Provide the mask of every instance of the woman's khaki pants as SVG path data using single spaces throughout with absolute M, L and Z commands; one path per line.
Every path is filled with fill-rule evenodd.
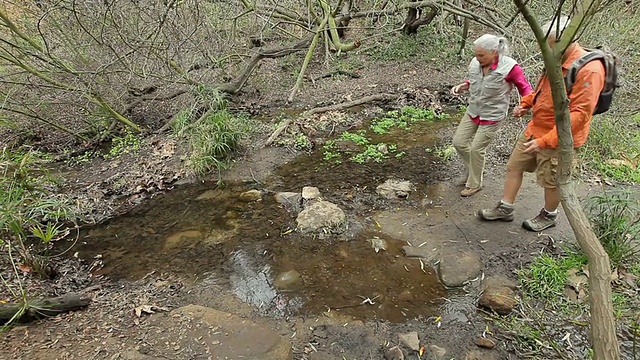
M 478 125 L 474 123 L 466 113 L 465 113 L 457 129 L 453 138 L 453 145 L 463 160 L 464 165 L 468 172 L 466 184 L 466 188 L 478 188 L 482 186 L 486 149 L 496 136 L 497 131 L 500 123 L 489 125 Z

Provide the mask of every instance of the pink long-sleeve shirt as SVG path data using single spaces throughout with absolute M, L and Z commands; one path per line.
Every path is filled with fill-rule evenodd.
M 527 80 L 524 74 L 522 67 L 518 64 L 516 64 L 505 78 L 504 80 L 514 85 L 517 89 L 521 97 L 523 97 L 527 95 L 533 91 L 531 85 Z M 492 125 L 497 123 L 496 121 L 484 120 L 478 116 L 470 118 L 474 123 L 478 125 Z M 498 63 L 497 59 L 496 62 L 491 66 L 491 70 L 496 70 Z M 468 83 L 468 80 L 465 81 Z

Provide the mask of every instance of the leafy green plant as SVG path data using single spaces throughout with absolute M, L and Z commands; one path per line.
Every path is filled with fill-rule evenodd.
M 6 244 L 9 251 L 16 250 L 24 267 L 44 276 L 48 276 L 50 271 L 48 264 L 48 252 L 51 248 L 53 242 L 67 235 L 69 230 L 69 226 L 63 225 L 74 221 L 77 216 L 71 201 L 67 197 L 53 193 L 56 186 L 55 181 L 41 165 L 41 160 L 35 151 L 14 151 L 4 148 L 0 154 L 0 161 L 2 172 L 0 179 L 0 186 L 3 190 L 0 194 L 0 243 Z
M 360 130 L 356 133 L 346 132 L 341 133 L 340 139 L 347 141 L 351 141 L 358 145 L 369 145 L 370 141 L 365 137 L 366 133 L 364 130 Z
M 397 158 L 403 156 L 405 152 L 397 152 L 398 150 L 397 145 L 384 143 L 384 142 L 373 144 L 370 141 L 366 136 L 366 130 L 359 130 L 357 133 L 347 132 L 342 133 L 338 140 L 343 141 L 349 141 L 362 148 L 363 150 L 358 152 L 349 158 L 350 161 L 360 164 L 371 162 L 380 162 L 385 159 L 389 158 L 389 154 L 396 153 Z M 331 161 L 337 163 L 341 163 L 341 154 L 336 148 L 336 140 L 329 140 L 324 144 L 323 148 L 324 160 Z
M 122 137 L 113 137 L 111 147 L 108 153 L 104 155 L 104 159 L 115 158 L 127 153 L 132 153 L 139 150 L 141 140 L 136 135 L 129 131 Z
M 640 238 L 640 201 L 632 192 L 605 192 L 604 194 L 592 196 L 587 199 L 585 208 L 588 213 L 593 229 L 609 256 L 612 266 L 631 265 L 637 261 L 640 254 L 640 247 L 638 242 Z
M 449 146 L 444 146 L 438 147 L 438 146 L 431 148 L 426 148 L 425 151 L 433 154 L 439 158 L 445 161 L 449 161 L 453 159 L 453 158 L 456 153 L 455 147 L 451 146 L 453 145 L 447 145 Z
M 374 162 L 380 162 L 389 156 L 387 151 L 381 150 L 386 147 L 386 144 L 383 143 L 379 144 L 370 144 L 366 146 L 364 151 L 353 156 L 350 160 L 359 164 L 362 164 L 373 161 Z
M 326 161 L 332 162 L 338 164 L 342 162 L 341 158 L 341 154 L 334 150 L 334 143 L 336 143 L 332 140 L 328 140 L 323 146 L 323 159 Z
M 373 120 L 369 128 L 376 134 L 385 134 L 395 127 L 409 131 L 410 125 L 418 122 L 440 120 L 445 119 L 449 116 L 445 113 L 438 114 L 434 109 L 422 109 L 408 106 L 398 110 L 388 111 L 385 116 Z
M 70 166 L 75 166 L 80 164 L 87 163 L 92 159 L 97 157 L 99 156 L 99 152 L 94 150 L 89 150 L 79 155 L 71 157 L 66 160 L 66 163 Z

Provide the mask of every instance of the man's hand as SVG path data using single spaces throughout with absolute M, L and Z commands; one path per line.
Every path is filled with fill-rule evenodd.
M 519 105 L 513 109 L 513 116 L 518 118 L 521 117 L 529 112 L 529 109 L 526 109 Z
M 534 139 L 523 144 L 524 148 L 523 152 L 528 154 L 531 153 L 535 153 L 540 151 L 542 149 L 541 148 L 538 142 Z
M 469 89 L 469 84 L 465 82 L 453 87 L 450 91 L 452 95 L 456 95 L 456 96 L 460 94 L 460 92 L 465 91 Z

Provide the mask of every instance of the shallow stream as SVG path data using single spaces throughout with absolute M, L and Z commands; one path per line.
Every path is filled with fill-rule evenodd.
M 390 157 L 379 163 L 356 164 L 346 159 L 338 164 L 324 160 L 322 147 L 280 166 L 266 182 L 228 183 L 222 186 L 211 183 L 178 186 L 170 192 L 159 194 L 127 214 L 85 230 L 72 252 L 97 265 L 93 273 L 116 279 L 138 280 L 151 272 L 176 274 L 195 283 L 209 277 L 223 278 L 237 297 L 265 313 L 276 316 L 290 314 L 317 314 L 329 311 L 337 311 L 363 319 L 384 319 L 397 322 L 418 316 L 433 316 L 447 293 L 431 267 L 404 256 L 402 248 L 406 241 L 383 232 L 375 218 L 377 214 L 403 208 L 420 209 L 433 198 L 437 198 L 437 181 L 447 172 L 446 165 L 425 149 L 434 146 L 436 132 L 441 124 L 426 122 L 412 125 L 410 131 L 399 130 L 373 139 L 395 144 L 406 154 L 400 158 Z M 302 235 L 295 230 L 295 216 L 275 201 L 274 194 L 280 191 L 300 192 L 305 185 L 318 187 L 323 197 L 341 207 L 347 215 L 347 225 L 341 234 Z M 382 200 L 375 188 L 389 178 L 407 179 L 416 185 L 416 192 L 403 200 Z M 241 194 L 252 189 L 260 190 L 263 196 L 257 201 L 243 200 Z M 377 238 L 386 241 L 386 250 L 375 251 L 371 241 Z

